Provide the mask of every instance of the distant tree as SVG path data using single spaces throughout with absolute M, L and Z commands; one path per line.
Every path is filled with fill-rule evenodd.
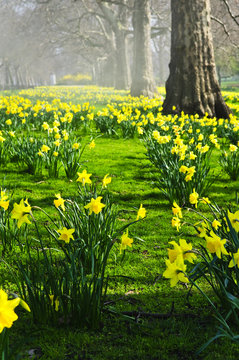
M 164 113 L 172 113 L 172 106 L 176 107 L 175 112 L 179 113 L 183 111 L 186 113 L 204 115 L 206 112 L 210 117 L 225 118 L 229 117 L 230 111 L 226 105 L 221 94 L 219 84 L 217 79 L 211 31 L 210 16 L 210 0 L 171 0 L 172 23 L 171 44 L 171 59 L 169 67 L 170 72 L 169 77 L 166 83 L 166 98 L 163 105 L 163 109 Z
M 128 25 L 128 16 L 131 9 L 128 4 L 126 0 L 113 1 L 109 0 L 96 0 L 98 6 L 102 13 L 103 17 L 102 19 L 107 22 L 110 28 L 114 35 L 114 40 L 112 49 L 113 57 L 110 53 L 111 62 L 114 61 L 115 65 L 115 85 L 116 89 L 128 89 L 130 85 L 130 73 L 128 53 L 128 45 L 127 36 L 129 32 Z
M 133 59 L 132 74 L 131 95 L 136 96 L 145 95 L 143 96 L 153 97 L 156 90 L 153 75 L 152 55 L 151 48 L 151 21 L 150 4 L 150 0 L 134 0 L 133 19 L 132 17 L 134 38 L 133 47 Z

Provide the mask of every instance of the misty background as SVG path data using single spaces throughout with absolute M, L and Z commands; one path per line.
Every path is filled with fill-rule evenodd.
M 24 88 L 42 85 L 69 84 L 91 84 L 103 86 L 110 86 L 123 89 L 129 89 L 131 80 L 133 51 L 133 26 L 132 19 L 134 0 L 9 0 L 0 0 L 0 89 Z M 224 78 L 239 79 L 239 49 L 238 22 L 229 14 L 239 15 L 239 0 L 211 0 L 212 14 L 212 24 L 214 48 L 219 79 Z M 168 65 L 170 61 L 170 45 L 171 27 L 170 0 L 151 0 L 151 40 L 150 44 L 152 52 L 154 77 L 157 85 L 164 85 L 168 75 Z M 117 80 L 124 75 L 118 71 L 120 61 L 126 61 L 127 73 L 127 80 L 123 83 Z M 227 7 L 227 2 L 230 6 L 230 12 Z

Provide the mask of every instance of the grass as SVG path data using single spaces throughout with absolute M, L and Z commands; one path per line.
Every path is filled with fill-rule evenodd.
M 211 315 L 211 310 L 204 298 L 194 289 L 191 296 L 187 298 L 188 290 L 182 286 L 171 289 L 168 281 L 161 276 L 166 267 L 164 261 L 167 256 L 168 241 L 177 238 L 178 234 L 171 226 L 172 211 L 168 202 L 153 184 L 156 172 L 146 157 L 143 143 L 137 138 L 132 139 L 108 138 L 102 136 L 97 139 L 95 149 L 89 151 L 87 147 L 82 159 L 82 169 L 86 168 L 94 180 L 101 181 L 105 174 L 109 173 L 112 178 L 109 188 L 113 195 L 115 203 L 123 210 L 121 221 L 134 220 L 141 202 L 147 211 L 147 218 L 132 226 L 129 231 L 134 240 L 132 250 L 128 250 L 122 263 L 118 247 L 111 256 L 107 272 L 109 283 L 107 300 L 112 304 L 104 313 L 99 331 L 81 330 L 61 324 L 57 327 L 34 324 L 29 315 L 18 309 L 19 319 L 12 328 L 10 340 L 12 345 L 20 355 L 21 359 L 37 358 L 49 360 L 83 359 L 87 360 L 132 359 L 149 360 L 204 359 L 222 359 L 233 360 L 239 357 L 239 347 L 227 341 L 218 341 L 214 343 L 199 356 L 195 354 L 202 344 L 215 334 L 216 321 Z M 13 192 L 12 201 L 18 202 L 22 197 L 27 197 L 31 205 L 40 206 L 52 214 L 56 212 L 52 202 L 56 193 L 60 192 L 63 198 L 74 197 L 77 187 L 75 180 L 66 180 L 62 170 L 59 179 L 50 179 L 44 174 L 38 177 L 28 174 L 23 168 L 20 172 L 16 164 L 10 163 L 1 168 L 0 184 Z M 236 194 L 239 190 L 239 181 L 231 182 L 228 177 L 220 172 L 218 164 L 218 153 L 214 151 L 211 159 L 212 167 L 218 175 L 207 195 L 215 200 L 219 205 L 236 204 Z M 175 312 L 169 318 L 128 319 L 120 315 L 121 311 L 140 311 L 163 314 L 169 313 L 173 303 Z M 11 274 L 2 261 L 0 265 L 1 288 L 14 289 L 14 282 Z M 197 244 L 197 239 L 188 230 L 188 237 Z M 7 259 L 11 265 L 11 257 Z
M 239 83 L 238 81 L 226 80 L 228 81 L 222 81 L 221 88 L 222 90 L 227 91 L 238 91 Z

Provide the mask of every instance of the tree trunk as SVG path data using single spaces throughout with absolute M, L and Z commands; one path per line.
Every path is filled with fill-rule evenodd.
M 115 54 L 116 74 L 115 83 L 115 87 L 120 90 L 123 89 L 129 89 L 129 73 L 128 58 L 127 39 L 125 34 L 125 30 L 117 29 L 115 33 L 115 48 L 116 46 Z
M 113 32 L 114 36 L 112 47 L 112 51 L 114 55 L 115 65 L 115 89 L 129 89 L 129 72 L 128 59 L 127 36 L 127 29 L 126 25 L 127 21 L 126 8 L 125 6 L 126 0 L 122 0 L 121 4 L 119 4 L 118 13 L 111 8 L 108 4 L 97 0 L 97 3 L 109 25 L 112 32 Z
M 98 58 L 95 70 L 95 78 L 96 82 L 99 86 L 108 87 L 115 87 L 115 61 L 114 56 L 108 56 L 110 57 Z
M 145 95 L 143 96 L 153 97 L 156 89 L 153 78 L 152 54 L 151 49 L 151 30 L 150 21 L 151 17 L 150 10 L 150 0 L 135 0 L 134 3 L 133 18 L 134 40 L 133 66 L 132 75 L 131 95 L 136 96 Z
M 163 107 L 164 113 L 180 113 L 197 114 L 202 116 L 207 113 L 209 117 L 228 118 L 230 111 L 223 100 L 217 78 L 213 49 L 210 21 L 210 0 L 171 0 L 172 22 L 171 45 L 171 61 L 169 66 L 170 74 L 166 84 L 166 98 Z M 172 111 L 172 106 L 176 106 L 176 111 Z

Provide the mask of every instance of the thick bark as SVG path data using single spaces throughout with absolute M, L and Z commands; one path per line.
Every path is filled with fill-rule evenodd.
M 153 76 L 152 56 L 151 47 L 151 34 L 150 21 L 151 17 L 150 10 L 150 0 L 135 0 L 134 5 L 133 18 L 134 38 L 134 42 L 133 65 L 132 75 L 131 96 L 138 96 L 142 95 L 150 97 L 154 97 L 155 87 Z
M 193 114 L 197 113 L 201 116 L 207 113 L 209 117 L 228 118 L 230 111 L 223 100 L 217 78 L 213 49 L 210 21 L 210 0 L 171 0 L 172 22 L 171 47 L 171 61 L 169 66 L 170 74 L 166 84 L 166 98 L 163 105 L 164 113 L 172 113 L 172 107 L 176 106 L 176 113 L 185 112 L 183 113 Z

